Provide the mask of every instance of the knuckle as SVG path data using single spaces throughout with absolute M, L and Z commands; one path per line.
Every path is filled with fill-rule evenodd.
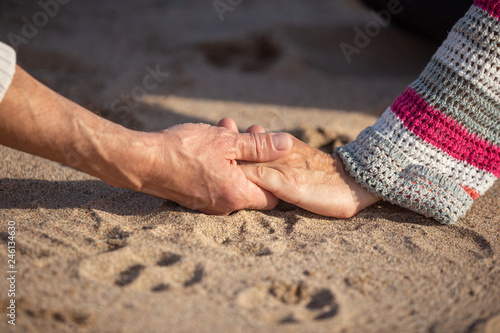
M 265 167 L 261 166 L 257 166 L 256 169 L 256 174 L 257 178 L 261 179 L 266 177 L 265 176 L 266 172 L 265 171 Z
M 251 133 L 253 139 L 255 152 L 255 156 L 258 161 L 260 161 L 264 158 L 266 150 L 266 142 L 262 137 L 262 136 L 256 133 Z
M 227 131 L 222 131 L 224 132 L 219 132 L 216 137 L 215 144 L 216 144 L 222 147 L 233 147 L 233 148 L 237 147 L 238 142 L 238 138 L 234 134 L 234 133 Z

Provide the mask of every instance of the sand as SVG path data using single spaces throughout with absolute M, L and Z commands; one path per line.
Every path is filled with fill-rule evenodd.
M 113 188 L 79 171 L 0 146 L 0 248 L 3 276 L 7 276 L 7 221 L 16 221 L 16 327 L 7 324 L 8 282 L 0 278 L 1 332 L 489 332 L 500 332 L 500 183 L 496 183 L 455 226 L 442 226 L 434 221 L 388 203 L 379 203 L 346 220 L 326 218 L 283 203 L 269 212 L 243 210 L 226 217 L 206 216 L 167 201 L 127 190 Z M 437 46 L 394 28 L 385 29 L 348 65 L 338 47 L 343 40 L 352 43 L 355 25 L 361 27 L 374 18 L 354 1 L 246 1 L 220 19 L 210 1 L 126 1 L 73 1 L 64 6 L 19 52 L 19 63 L 41 81 L 67 97 L 108 118 L 134 129 L 152 131 L 185 122 L 215 122 L 224 115 L 234 117 L 242 128 L 258 122 L 271 131 L 287 130 L 315 146 L 329 150 L 354 138 L 365 127 L 372 124 L 397 95 L 419 74 Z M 23 26 L 16 17 L 31 17 L 42 9 L 35 3 L 11 2 L 1 4 L 2 39 L 10 31 L 19 33 Z M 125 96 L 143 85 L 143 76 L 156 67 L 170 75 L 138 100 Z

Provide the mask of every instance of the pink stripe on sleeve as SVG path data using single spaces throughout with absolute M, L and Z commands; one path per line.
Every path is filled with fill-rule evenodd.
M 485 170 L 491 173 L 496 177 L 500 177 L 500 147 L 493 145 L 474 134 L 468 132 L 466 128 L 428 104 L 427 101 L 411 88 L 409 88 L 397 98 L 391 108 L 408 129 L 423 140 L 444 151 L 454 158 L 463 161 L 480 169 Z
M 474 5 L 488 12 L 494 17 L 498 19 L 500 19 L 500 0 L 474 0 Z

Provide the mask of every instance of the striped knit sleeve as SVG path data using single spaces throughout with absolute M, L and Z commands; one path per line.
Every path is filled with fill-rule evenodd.
M 356 140 L 337 150 L 347 171 L 363 186 L 376 195 L 393 203 L 433 218 L 445 224 L 450 224 L 465 215 L 475 199 L 484 194 L 500 175 L 500 0 L 475 0 L 473 5 L 462 19 L 456 24 L 423 72 L 392 105 L 373 126 L 365 129 Z
M 0 102 L 1 102 L 13 78 L 15 70 L 16 59 L 16 55 L 13 49 L 7 45 L 0 42 Z

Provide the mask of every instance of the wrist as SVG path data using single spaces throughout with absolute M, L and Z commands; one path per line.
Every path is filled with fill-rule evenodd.
M 368 189 L 364 187 L 360 184 L 356 182 L 355 178 L 346 170 L 344 164 L 342 160 L 336 152 L 332 156 L 335 162 L 336 168 L 345 182 L 348 186 L 352 200 L 353 207 L 355 208 L 355 214 L 376 202 L 381 200 L 381 198 L 376 196 L 368 191 Z
M 108 184 L 116 187 L 127 188 L 140 191 L 147 175 L 154 158 L 153 150 L 156 145 L 155 133 L 150 133 L 134 131 L 94 115 L 86 113 L 90 117 L 84 117 L 75 122 L 75 131 L 76 135 L 66 150 L 66 164 L 101 179 Z
M 175 139 L 170 134 L 168 130 L 153 133 L 132 131 L 133 140 L 128 158 L 134 161 L 133 163 L 127 163 L 132 177 L 134 187 L 126 186 L 140 192 L 175 201 L 175 178 L 180 176 L 177 172 L 173 171 L 176 164 L 177 157 L 174 151 L 175 143 L 171 140 Z
M 105 150 L 103 162 L 106 167 L 101 179 L 112 186 L 131 189 L 136 191 L 145 192 L 150 182 L 150 178 L 160 143 L 158 133 L 153 133 L 141 132 L 127 129 L 117 124 L 111 144 L 105 144 Z

